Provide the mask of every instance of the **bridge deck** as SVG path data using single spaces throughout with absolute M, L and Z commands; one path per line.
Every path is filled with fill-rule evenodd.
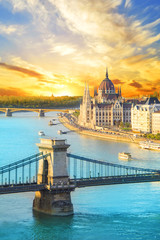
M 0 186 L 0 194 L 20 193 L 21 192 L 31 192 L 43 190 L 49 190 L 57 192 L 66 191 L 66 192 L 71 191 L 72 191 L 77 187 L 79 188 L 93 186 L 108 185 L 121 184 L 134 183 L 151 182 L 160 181 L 160 174 L 148 174 L 139 176 L 132 175 L 128 176 L 100 177 L 96 178 L 80 179 L 71 179 L 69 185 L 55 185 L 51 186 L 44 184 L 39 184 L 35 183 L 29 184 L 30 183 L 25 184 L 11 185 L 6 185 Z
M 46 190 L 53 191 L 57 193 L 58 192 L 69 192 L 74 191 L 74 190 L 76 186 L 74 182 L 71 183 L 66 185 L 58 184 L 60 185 L 55 184 L 51 186 L 46 184 L 37 184 L 35 181 L 35 183 L 28 184 L 30 183 L 24 184 L 10 185 L 6 185 L 0 186 L 0 194 L 9 194 L 13 193 L 28 192 L 33 192 L 42 190 Z
M 103 177 L 84 179 L 79 179 L 73 180 L 73 179 L 71 180 L 76 182 L 76 187 L 80 188 L 83 187 L 95 186 L 106 185 L 123 184 L 130 183 L 134 183 L 151 182 L 160 181 L 160 176 L 159 174 L 155 175 L 157 174 L 153 175 L 149 175 L 133 176 L 127 176 L 107 177 Z
M 26 184 L 10 185 L 4 185 L 2 186 L 1 184 L 0 189 L 0 194 L 6 194 L 15 193 L 26 192 L 30 192 L 39 191 L 45 189 L 45 184 L 39 184 L 39 185 L 35 183 L 33 184 Z

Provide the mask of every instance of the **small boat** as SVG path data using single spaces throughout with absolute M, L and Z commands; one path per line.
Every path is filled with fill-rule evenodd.
M 48 124 L 50 126 L 54 125 L 54 124 L 51 119 Z
M 122 152 L 118 154 L 119 159 L 122 160 L 131 160 L 131 154 L 126 152 Z
M 40 136 L 45 136 L 45 133 L 43 131 L 39 131 L 38 134 Z
M 152 141 L 142 141 L 144 142 L 140 142 L 140 144 L 139 144 L 141 148 L 151 150 L 156 150 L 160 151 L 160 143 L 156 143 Z
M 58 130 L 58 134 L 61 134 L 59 135 L 63 134 L 62 130 Z

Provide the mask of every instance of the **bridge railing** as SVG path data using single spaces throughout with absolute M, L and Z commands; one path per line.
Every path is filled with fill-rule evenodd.
M 93 159 L 80 156 L 74 154 L 68 153 L 67 155 L 68 159 L 67 164 L 68 162 L 68 172 L 71 179 L 88 179 L 102 177 L 111 177 L 130 176 L 147 175 L 151 175 L 160 174 L 160 170 L 149 169 L 134 167 L 117 164 L 107 162 Z
M 38 164 L 39 160 L 43 159 L 50 155 L 50 154 L 43 155 L 41 151 L 40 153 L 38 153 L 29 157 L 23 159 L 10 164 L 0 167 L 0 186 L 4 186 L 22 184 L 27 184 L 36 183 L 37 181 L 38 168 Z

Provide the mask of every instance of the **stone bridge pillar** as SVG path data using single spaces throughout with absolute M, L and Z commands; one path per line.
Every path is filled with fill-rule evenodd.
M 71 215 L 73 214 L 73 206 L 71 202 L 70 192 L 74 190 L 75 186 L 71 183 L 67 171 L 67 166 L 66 157 L 67 149 L 70 145 L 66 144 L 65 140 L 59 140 L 50 138 L 45 140 L 44 137 L 38 145 L 40 153 L 42 151 L 44 155 L 50 152 L 50 156 L 39 161 L 39 168 L 37 182 L 38 184 L 45 183 L 46 185 L 46 189 L 41 191 L 37 191 L 35 194 L 35 198 L 33 202 L 33 209 L 37 211 L 52 215 L 62 216 Z
M 38 116 L 40 117 L 44 117 L 45 115 L 44 110 L 40 109 L 39 110 Z
M 6 108 L 5 116 L 8 117 L 8 116 L 12 116 L 12 113 L 10 109 Z

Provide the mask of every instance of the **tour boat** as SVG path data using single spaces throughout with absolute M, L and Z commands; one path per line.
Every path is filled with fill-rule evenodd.
M 141 148 L 151 150 L 156 150 L 160 151 L 160 143 L 156 143 L 151 141 L 141 141 L 143 142 L 139 142 L 141 143 L 139 144 Z
M 45 133 L 43 131 L 39 131 L 38 134 L 40 136 L 45 136 Z
M 131 160 L 131 154 L 126 152 L 122 152 L 118 154 L 119 159 L 122 160 Z

